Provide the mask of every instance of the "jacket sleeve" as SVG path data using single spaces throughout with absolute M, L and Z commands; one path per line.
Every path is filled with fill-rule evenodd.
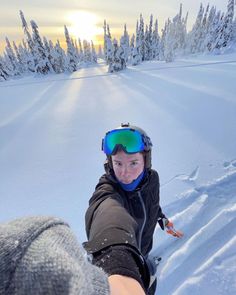
M 86 231 L 88 240 L 84 245 L 85 249 L 91 254 L 101 250 L 111 245 L 122 244 L 127 244 L 133 247 L 138 248 L 137 244 L 138 228 L 137 223 L 127 211 L 124 206 L 121 196 L 108 184 L 104 184 L 97 188 L 95 192 L 90 201 L 90 204 L 85 216 Z

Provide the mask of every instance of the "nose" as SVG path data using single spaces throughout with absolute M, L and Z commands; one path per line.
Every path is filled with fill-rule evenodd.
M 126 176 L 128 172 L 128 170 L 126 166 L 125 165 L 121 168 L 120 173 L 121 176 Z

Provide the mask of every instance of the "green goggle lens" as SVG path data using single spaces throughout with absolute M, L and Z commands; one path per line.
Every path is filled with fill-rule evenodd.
M 135 153 L 143 151 L 145 149 L 145 145 L 143 141 L 142 135 L 139 131 L 131 129 L 117 129 L 111 131 L 107 133 L 103 141 L 103 144 L 102 149 L 107 155 L 111 155 L 115 152 L 116 148 L 120 145 L 127 153 Z

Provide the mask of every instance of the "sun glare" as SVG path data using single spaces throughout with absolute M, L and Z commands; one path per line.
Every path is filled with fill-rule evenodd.
M 70 34 L 77 39 L 80 38 L 82 42 L 84 40 L 91 41 L 91 40 L 95 41 L 97 35 L 101 34 L 102 29 L 97 26 L 98 21 L 98 17 L 94 14 L 86 11 L 78 11 L 70 13 L 67 17 L 68 25 L 68 29 Z

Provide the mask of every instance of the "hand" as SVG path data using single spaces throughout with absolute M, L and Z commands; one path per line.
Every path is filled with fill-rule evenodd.
M 110 287 L 110 294 L 113 295 L 128 295 L 132 294 L 141 295 L 145 295 L 144 291 L 142 287 L 139 282 L 134 279 L 133 278 L 121 275 L 110 275 L 108 278 L 109 283 Z
M 166 230 L 167 233 L 175 237 L 181 238 L 182 236 L 183 238 L 183 234 L 182 232 L 175 229 L 173 223 L 167 219 L 165 226 Z

